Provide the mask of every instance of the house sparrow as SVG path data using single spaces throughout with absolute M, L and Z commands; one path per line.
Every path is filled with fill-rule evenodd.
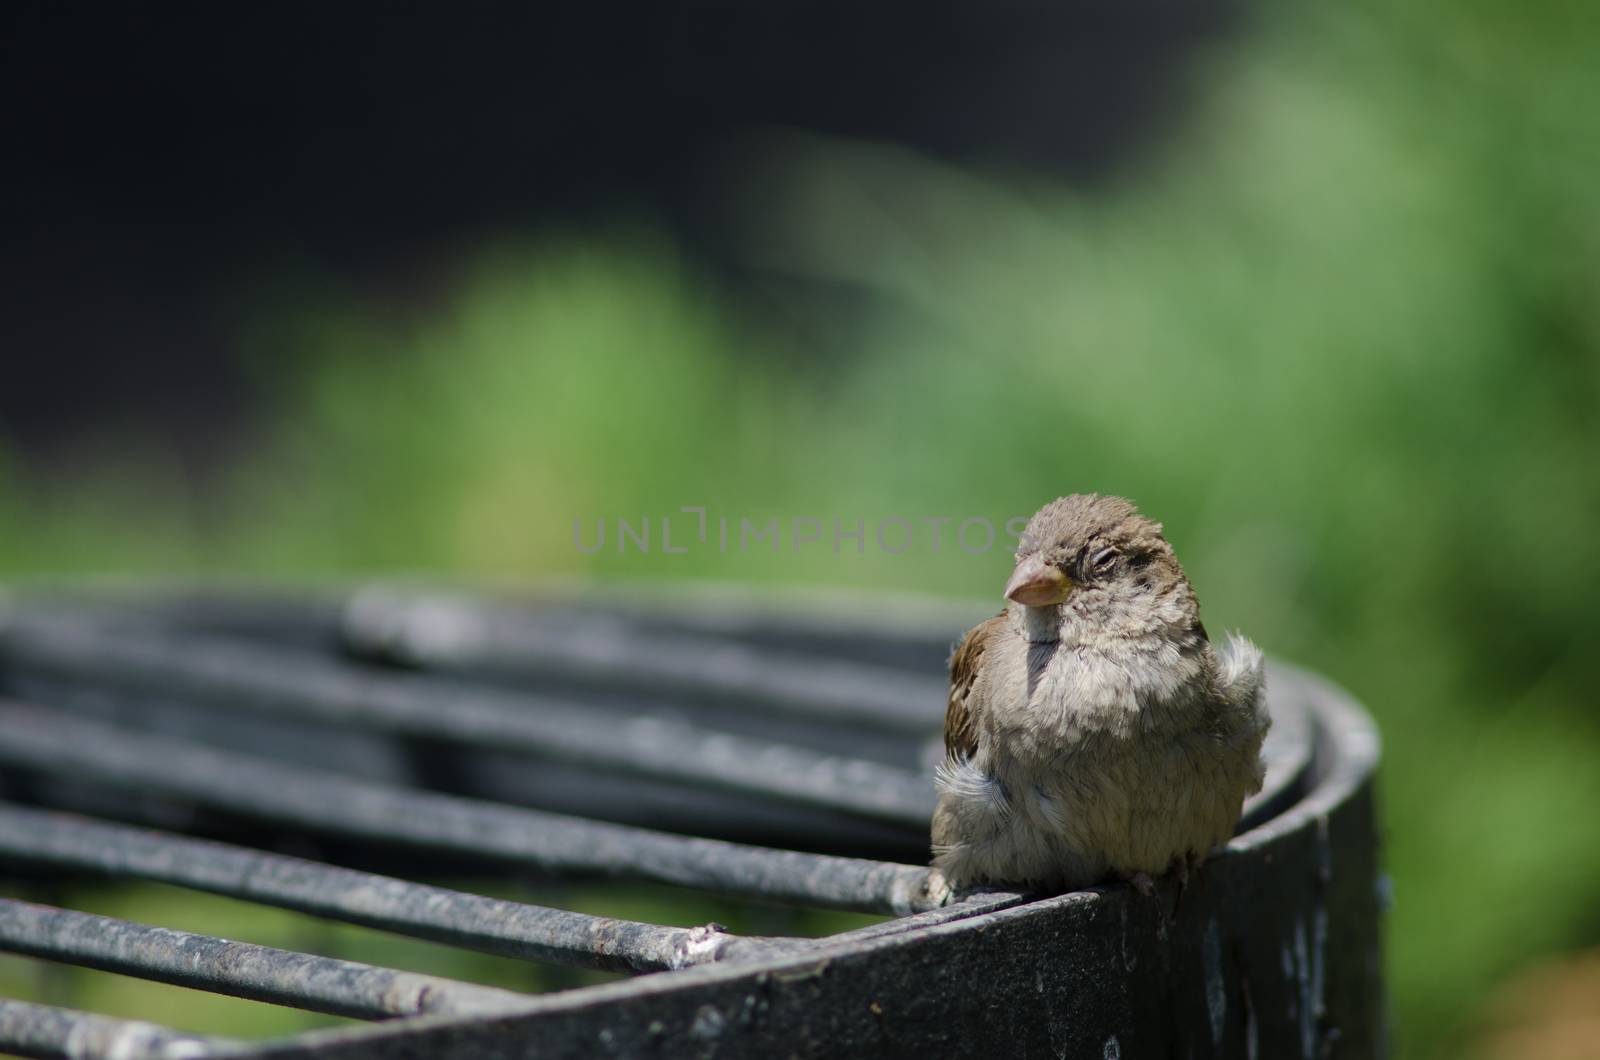
M 1264 704 L 1262 652 L 1243 637 L 1231 637 L 1222 652 L 1215 651 L 1199 618 L 1197 598 L 1161 528 L 1123 498 L 1074 494 L 1048 503 L 1027 523 L 1005 593 L 1008 609 L 969 631 L 954 650 L 945 727 L 946 756 L 937 773 L 939 800 L 931 823 L 934 857 L 929 890 L 939 897 L 978 884 L 1003 884 L 1066 890 L 1119 878 L 1153 894 L 1152 876 L 1174 869 L 1186 883 L 1188 869 L 1234 833 L 1244 799 L 1263 785 L 1260 751 L 1269 720 Z

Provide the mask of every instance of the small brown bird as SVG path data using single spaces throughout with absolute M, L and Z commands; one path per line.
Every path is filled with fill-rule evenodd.
M 1199 619 L 1197 599 L 1159 524 L 1143 517 L 1123 498 L 1074 494 L 1048 503 L 1028 521 L 1005 594 L 1009 608 L 968 632 L 953 652 L 945 732 L 946 757 L 938 771 L 939 800 L 932 822 L 934 868 L 929 889 L 940 897 L 977 884 L 1005 884 L 1065 890 L 1120 878 L 1152 894 L 1152 877 L 1173 869 L 1186 881 L 1188 869 L 1233 834 L 1245 796 L 1260 790 L 1263 778 L 1260 750 L 1269 721 L 1264 702 L 1262 654 L 1250 641 L 1234 636 L 1218 654 Z

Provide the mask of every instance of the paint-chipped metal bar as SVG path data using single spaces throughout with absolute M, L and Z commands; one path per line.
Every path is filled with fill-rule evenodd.
M 0 998 L 0 1054 L 54 1060 L 186 1060 L 222 1056 L 244 1047 L 242 1042 L 188 1034 L 141 1021 L 119 1019 L 63 1008 Z
M 130 730 L 9 702 L 0 702 L 0 762 L 19 768 L 73 775 L 137 791 L 167 794 L 250 817 L 413 848 L 458 853 L 552 873 L 588 873 L 630 877 L 776 900 L 888 915 L 910 912 L 926 905 L 927 870 L 921 867 L 752 846 L 711 839 L 691 838 L 472 799 L 398 788 Z
M 707 700 L 738 704 L 761 703 L 762 709 L 816 720 L 922 735 L 938 724 L 948 688 L 939 674 L 920 674 L 901 669 L 799 653 L 754 648 L 720 637 L 647 629 L 620 616 L 570 610 L 549 616 L 437 594 L 414 594 L 376 587 L 354 595 L 345 612 L 344 635 L 355 649 L 439 671 L 486 671 L 561 677 L 649 695 L 669 690 Z
M 933 808 L 934 792 L 928 778 L 883 764 L 722 732 L 658 714 L 631 714 L 551 697 L 499 691 L 433 677 L 383 674 L 328 658 L 212 637 L 158 634 L 58 618 L 47 621 L 15 621 L 0 628 L 0 663 L 13 674 L 203 701 L 278 716 L 553 758 L 626 774 L 733 791 L 924 830 Z M 921 712 L 923 732 L 935 729 L 941 701 L 934 699 Z
M 163 928 L 0 897 L 0 950 L 249 999 L 352 1018 L 372 1020 L 426 1014 L 488 1013 L 517 1008 L 526 996 L 505 990 Z
M 261 851 L 54 812 L 0 803 L 0 856 L 25 863 L 153 880 L 508 957 L 613 971 L 650 972 L 713 962 L 734 946 L 746 953 L 759 951 L 766 940 L 740 938 L 711 925 L 691 928 L 661 926 L 495 899 Z

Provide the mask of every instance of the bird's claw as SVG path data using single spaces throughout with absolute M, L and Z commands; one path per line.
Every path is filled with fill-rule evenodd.
M 1172 913 L 1174 920 L 1181 908 L 1191 882 L 1198 877 L 1204 862 L 1204 855 L 1193 854 L 1175 856 L 1170 869 L 1177 882 L 1177 895 Z
M 1187 855 L 1179 854 L 1174 860 L 1170 870 L 1175 877 L 1177 884 L 1177 892 L 1172 912 L 1172 919 L 1175 920 L 1182 906 L 1190 881 L 1190 861 Z
M 929 908 L 937 908 L 950 904 L 956 897 L 954 889 L 941 871 L 933 868 L 928 874 L 925 890 L 926 901 Z

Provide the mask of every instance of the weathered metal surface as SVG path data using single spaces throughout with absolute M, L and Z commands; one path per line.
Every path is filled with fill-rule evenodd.
M 1370 793 L 1377 738 L 1361 712 L 1319 679 L 1276 666 L 1268 676 L 1274 721 L 1267 790 L 1247 808 L 1244 833 L 1207 865 L 1177 906 L 1172 886 L 1150 901 L 1120 887 L 1042 899 L 996 892 L 820 940 L 746 939 L 704 930 L 604 921 L 138 829 L 0 807 L 0 853 L 23 863 L 138 875 L 452 942 L 542 959 L 628 963 L 632 968 L 699 966 L 539 998 L 501 993 L 478 1012 L 426 1014 L 250 1045 L 181 1039 L 199 1057 L 811 1056 L 1370 1057 L 1382 1054 L 1375 835 Z M 771 740 L 829 749 L 865 725 L 836 699 L 863 675 L 897 704 L 873 736 L 877 764 L 914 761 L 924 694 L 960 621 L 920 607 L 901 624 L 853 626 L 709 599 L 688 610 L 571 601 L 547 618 L 465 603 L 467 619 L 434 599 L 384 591 L 337 600 L 284 598 L 261 610 L 239 596 L 131 597 L 98 617 L 92 597 L 69 602 L 48 616 L 94 636 L 0 658 L 0 688 L 39 687 L 45 706 L 0 703 L 0 776 L 69 777 L 108 791 L 161 796 L 306 833 L 347 837 L 438 855 L 459 851 L 516 869 L 617 874 L 810 904 L 902 912 L 916 907 L 923 868 L 697 839 L 409 788 L 140 731 L 153 717 L 129 686 L 175 695 L 166 725 L 194 724 L 192 710 L 232 713 L 239 697 L 307 699 L 284 710 L 252 699 L 252 714 L 280 713 L 313 734 L 322 725 L 391 735 L 490 759 L 509 702 L 540 705 L 519 683 L 553 671 L 581 710 L 657 709 L 659 689 L 701 727 L 730 708 L 772 712 Z M 449 672 L 448 680 L 377 675 L 315 656 L 316 646 L 341 640 L 390 661 Z M 452 729 L 426 717 L 452 708 L 449 696 L 390 700 L 391 685 L 484 693 L 491 708 Z M 726 782 L 728 775 L 691 782 L 733 798 L 772 798 L 773 783 Z M 16 1026 L 86 1027 L 95 1018 L 30 1006 Z M 268 670 L 301 659 L 329 683 L 274 685 Z M 256 642 L 254 661 L 201 634 L 213 624 Z M 323 1002 L 362 1004 L 362 986 L 322 977 Z M 562 637 L 665 647 L 609 661 L 604 651 Z M 801 669 L 826 657 L 848 680 L 804 682 Z M 926 828 L 904 808 L 858 826 Z M 45 631 L 44 609 L 30 609 L 8 629 Z M 162 962 L 129 955 L 126 971 L 151 976 Z M 694 666 L 724 648 L 729 665 Z M 97 944 L 77 938 L 80 960 Z M 848 803 L 849 783 L 829 797 Z
M 429 1013 L 471 1013 L 503 1010 L 521 1003 L 521 995 L 488 987 L 168 929 L 0 897 L 0 950 L 257 1000 L 359 1019 L 380 1019 Z
M 613 971 L 653 971 L 680 968 L 714 960 L 729 946 L 757 949 L 763 940 L 742 938 L 711 927 L 678 928 L 596 916 L 485 897 L 236 846 L 0 803 L 0 856 L 39 865 L 164 882 L 504 956 Z
M 669 691 L 736 704 L 760 703 L 765 711 L 795 713 L 812 720 L 915 733 L 926 732 L 928 712 L 943 702 L 947 690 L 938 673 L 922 674 L 789 651 L 754 650 L 727 639 L 674 632 L 641 633 L 613 615 L 572 613 L 542 615 L 506 608 L 490 609 L 461 598 L 367 590 L 352 597 L 343 626 L 347 640 L 359 649 L 439 671 L 497 669 L 512 673 L 557 674 L 649 696 Z
M 74 1010 L 0 999 L 0 1053 L 46 1060 L 187 1060 L 222 1055 L 240 1046 L 236 1042 L 181 1033 L 144 1022 L 109 1018 Z
M 0 700 L 0 762 L 20 769 L 66 771 L 120 788 L 178 796 L 202 805 L 333 834 L 341 834 L 419 849 L 451 851 L 548 872 L 584 872 L 626 876 L 757 897 L 859 911 L 892 914 L 910 911 L 922 903 L 926 868 L 685 837 L 476 800 L 392 787 L 206 747 L 189 741 L 147 735 L 30 706 Z
M 226 704 L 228 708 L 305 718 L 318 722 L 566 760 L 597 768 L 739 792 L 904 824 L 926 822 L 935 802 L 930 779 L 877 763 L 702 728 L 678 718 L 616 711 L 540 696 L 507 693 L 428 677 L 387 675 L 307 653 L 292 653 L 213 637 L 161 635 L 58 618 L 45 621 L 18 620 L 0 632 L 0 665 L 21 677 L 36 674 L 125 690 L 163 694 L 190 701 Z M 861 697 L 871 686 L 840 681 L 837 693 Z M 924 727 L 940 702 L 936 696 L 919 705 Z M 684 663 L 692 667 L 700 661 L 689 655 Z

